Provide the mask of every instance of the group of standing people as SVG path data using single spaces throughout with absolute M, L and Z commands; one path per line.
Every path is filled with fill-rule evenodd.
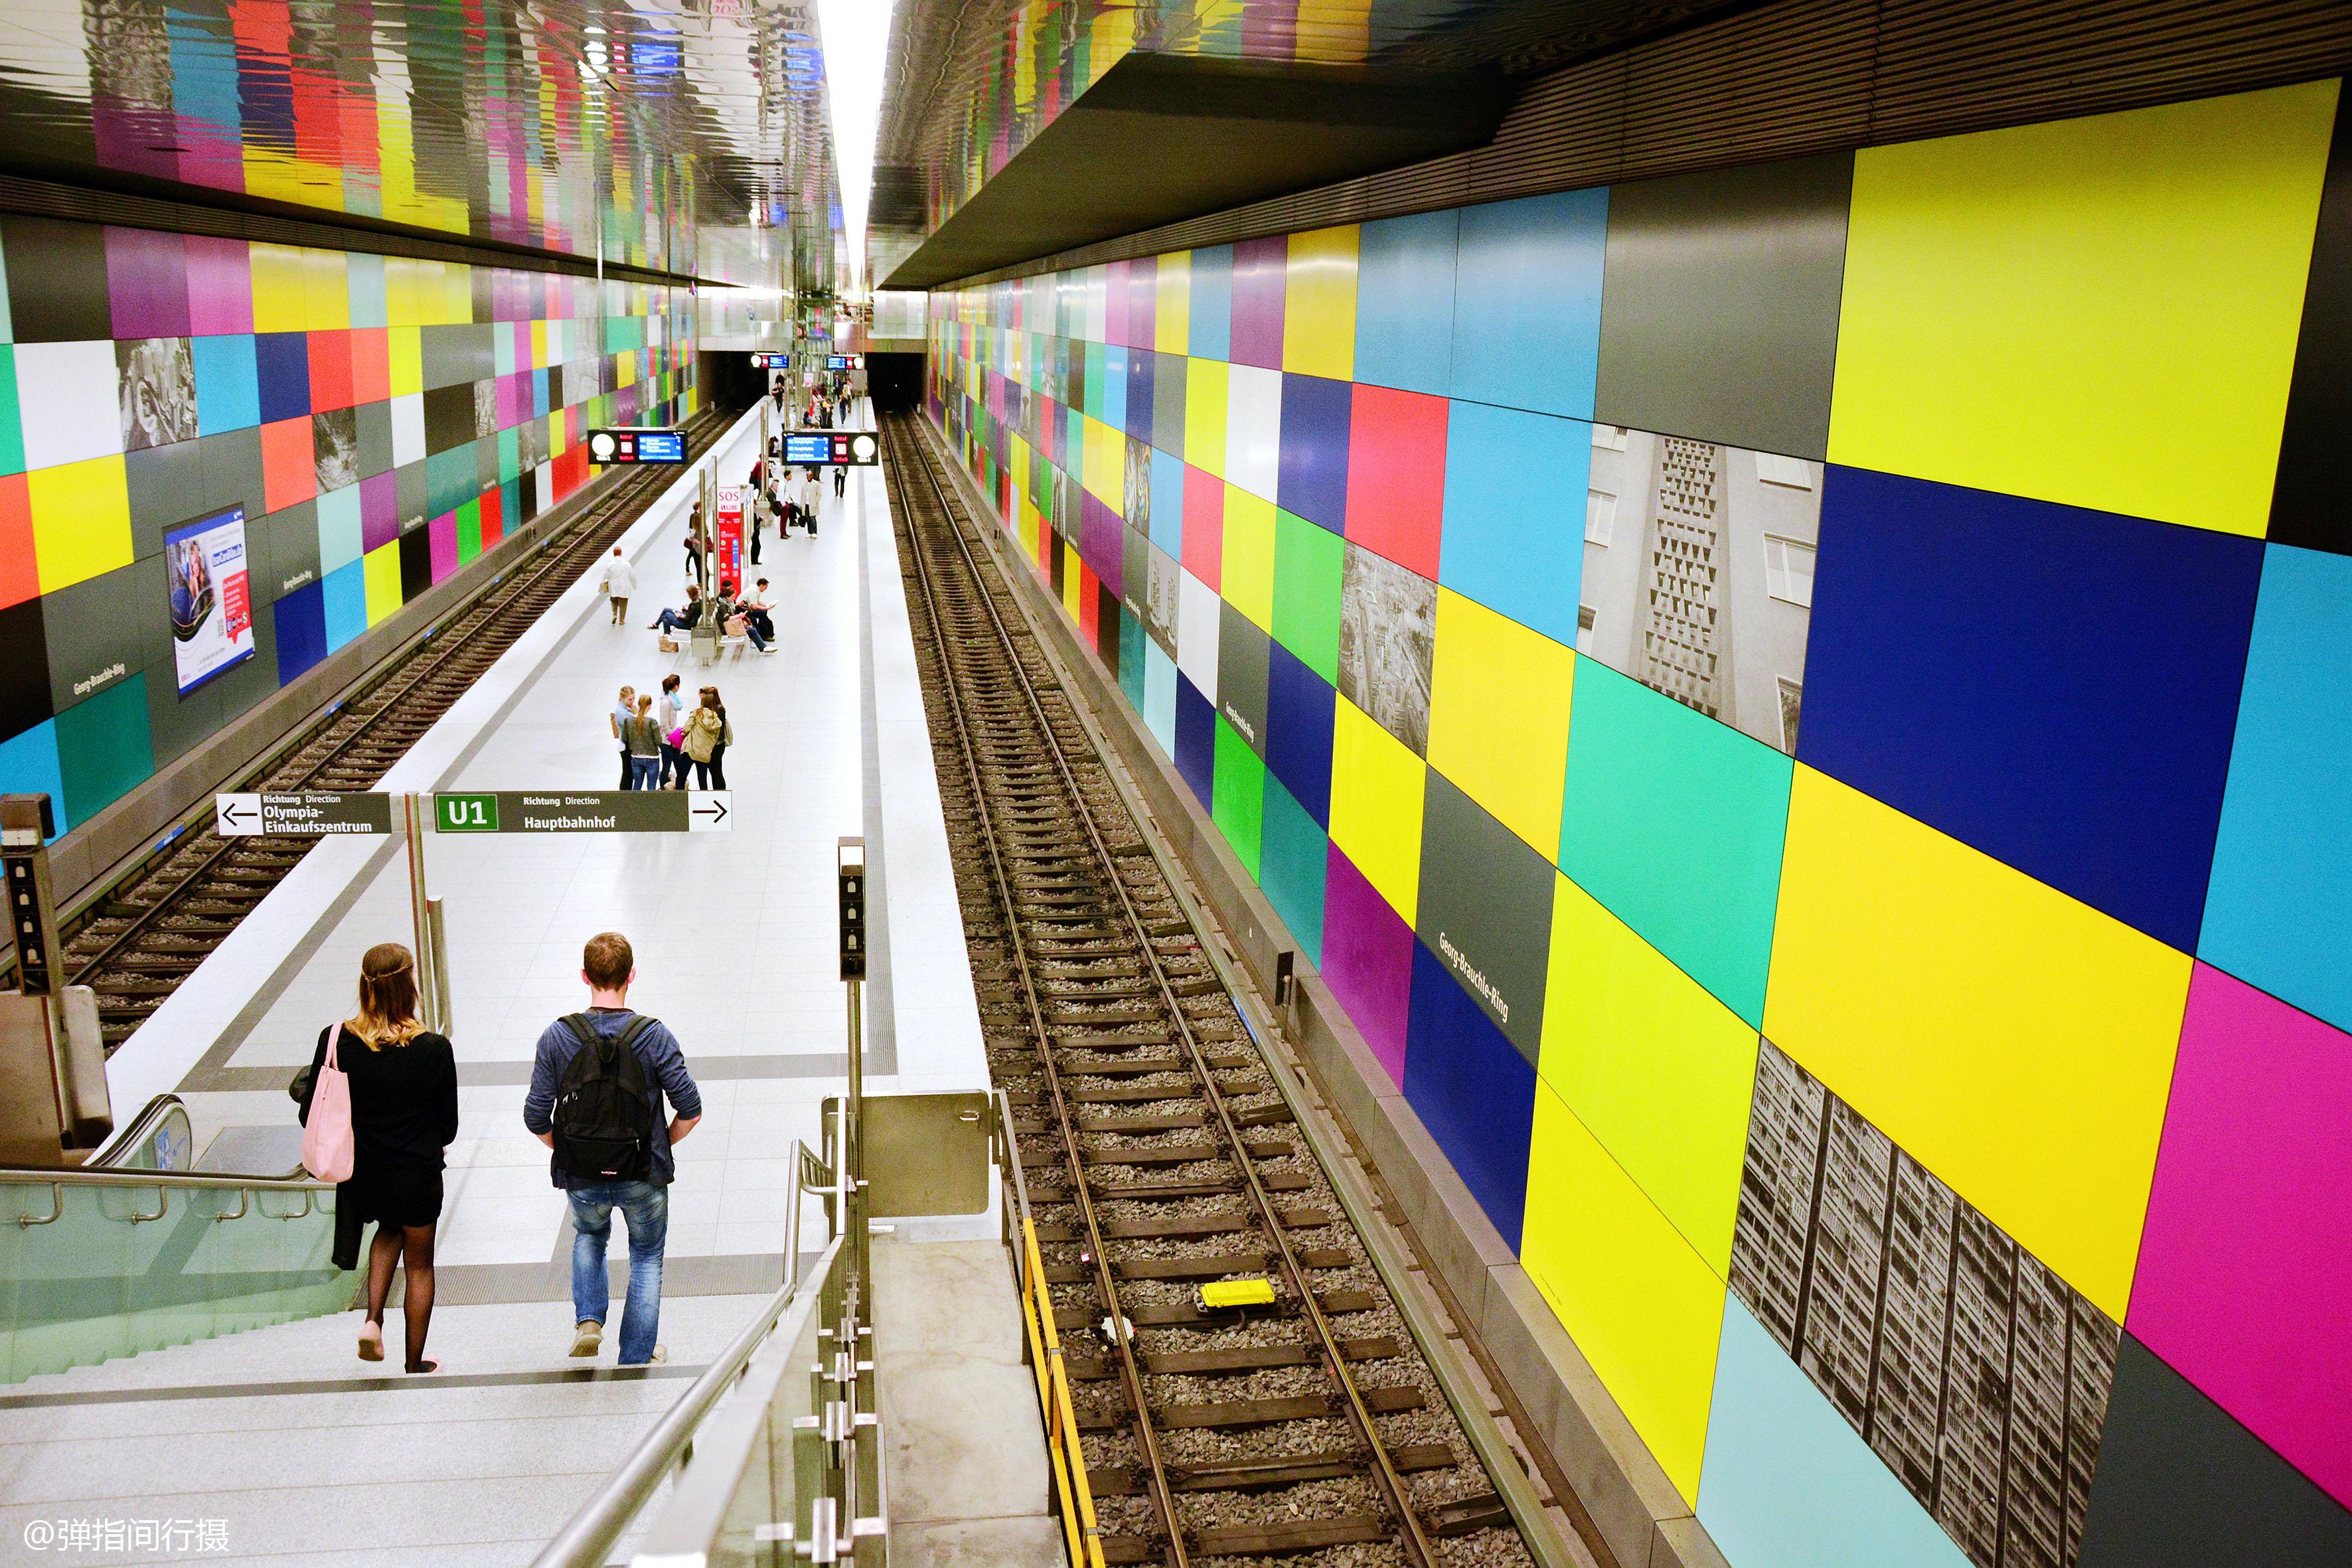
M 621 750 L 621 790 L 686 789 L 691 766 L 698 789 L 727 789 L 723 759 L 735 736 L 717 687 L 703 686 L 695 707 L 684 708 L 680 696 L 682 679 L 674 673 L 664 677 L 657 696 L 623 685 L 608 721 Z
M 520 1120 L 551 1152 L 551 1181 L 566 1193 L 573 1230 L 572 1274 L 574 1323 L 568 1355 L 597 1356 L 610 1304 L 606 1258 L 615 1208 L 626 1225 L 631 1268 L 617 1353 L 623 1366 L 667 1361 L 658 1335 L 669 1186 L 677 1173 L 672 1149 L 698 1125 L 704 1108 L 678 1041 L 659 1020 L 629 1009 L 626 995 L 636 976 L 632 946 L 622 933 L 606 931 L 584 943 L 581 977 L 590 992 L 586 1008 L 554 1021 L 541 1034 Z M 419 1020 L 415 963 L 407 947 L 386 942 L 362 958 L 356 1015 L 321 1029 L 311 1063 L 289 1088 L 306 1130 L 305 1162 L 315 1161 L 314 1148 L 337 1151 L 317 1173 L 338 1181 L 333 1260 L 340 1268 L 356 1268 L 363 1228 L 373 1224 L 357 1353 L 365 1362 L 384 1360 L 384 1321 L 395 1268 L 404 1268 L 404 1371 L 429 1375 L 444 1363 L 425 1354 L 436 1295 L 435 1241 L 444 1203 L 446 1155 L 459 1129 L 459 1105 L 452 1042 Z

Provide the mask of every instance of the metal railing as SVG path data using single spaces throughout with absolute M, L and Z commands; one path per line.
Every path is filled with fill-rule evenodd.
M 1069 1562 L 1076 1568 L 1102 1568 L 1105 1562 L 1094 1501 L 1059 1338 L 1055 1309 L 1032 1218 L 1021 1153 L 1008 1095 L 1001 1089 L 992 1092 L 993 1122 L 992 1150 L 1008 1201 L 1000 1206 L 1002 1241 L 1012 1257 L 1024 1326 L 1023 1360 L 1034 1369 L 1049 1463 Z
M 186 1111 L 175 1096 L 152 1100 L 93 1167 L 0 1167 L 0 1383 L 5 1383 L 225 1334 L 341 1310 L 352 1302 L 352 1277 L 331 1261 L 335 1213 L 331 1184 L 307 1178 L 287 1179 L 149 1167 L 186 1159 L 190 1140 Z
M 887 1510 L 878 1396 L 870 1346 L 868 1289 L 852 1266 L 859 1254 L 841 1227 L 851 1208 L 839 1113 L 824 1129 L 823 1155 L 796 1143 L 788 1222 L 786 1281 L 538 1557 L 533 1568 L 597 1568 L 668 1482 L 670 1494 L 648 1522 L 630 1561 L 638 1568 L 701 1568 L 715 1562 L 783 1566 L 803 1561 L 885 1568 Z M 799 1256 L 800 1210 L 809 1196 L 824 1199 L 829 1243 L 805 1271 Z

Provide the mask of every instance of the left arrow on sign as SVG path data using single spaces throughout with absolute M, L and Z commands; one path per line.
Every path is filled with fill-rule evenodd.
M 232 793 L 216 795 L 216 831 L 225 836 L 252 836 L 263 833 L 261 796 L 258 793 Z

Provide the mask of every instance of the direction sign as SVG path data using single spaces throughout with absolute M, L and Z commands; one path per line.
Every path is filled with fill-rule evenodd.
M 726 791 L 554 791 L 438 794 L 435 798 L 434 823 L 437 831 L 508 833 L 688 832 L 731 831 L 731 795 Z
M 215 795 L 215 829 L 222 836 L 284 835 L 288 836 L 387 835 L 393 831 L 393 807 L 391 795 L 376 793 L 301 792 L 283 794 L 254 793 L 226 793 Z

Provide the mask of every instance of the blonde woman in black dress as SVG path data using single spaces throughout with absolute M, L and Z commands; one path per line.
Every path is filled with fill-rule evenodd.
M 382 943 L 368 950 L 362 962 L 356 1017 L 321 1030 L 313 1062 L 312 1084 L 334 1037 L 338 1067 L 348 1076 L 355 1153 L 352 1175 L 338 1186 L 338 1232 L 348 1233 L 354 1254 L 358 1226 L 372 1221 L 377 1226 L 368 1257 L 367 1310 L 357 1347 L 362 1360 L 383 1359 L 383 1320 L 394 1268 L 404 1265 L 405 1371 L 415 1373 L 436 1372 L 441 1364 L 424 1356 L 435 1294 L 434 1241 L 442 1206 L 445 1152 L 458 1129 L 457 1082 L 451 1042 L 425 1029 L 416 1016 L 417 975 L 412 953 L 400 943 Z M 310 1100 L 304 1096 L 301 1111 L 307 1122 Z

